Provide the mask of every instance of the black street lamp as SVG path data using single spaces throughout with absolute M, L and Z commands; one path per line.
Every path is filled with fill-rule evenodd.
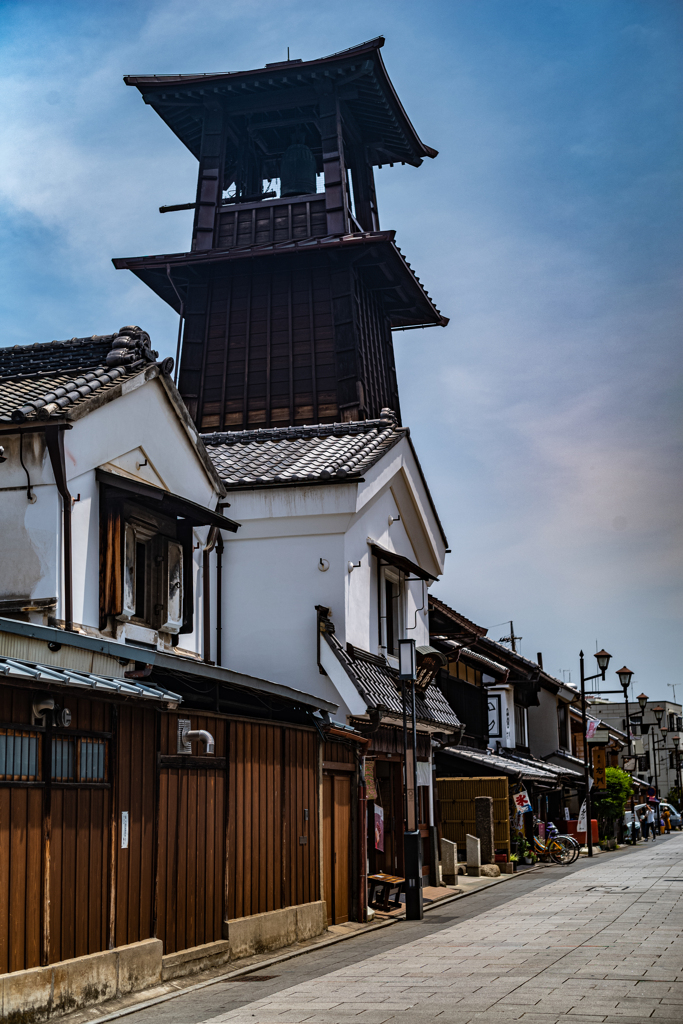
M 677 734 L 672 737 L 673 748 L 675 753 L 676 765 L 676 777 L 678 793 L 679 812 L 683 804 L 683 800 L 681 790 L 681 768 L 680 759 L 682 738 L 680 734 Z
M 625 706 L 625 711 L 626 729 L 628 741 L 628 750 L 629 758 L 632 757 L 632 746 L 628 696 L 628 689 L 631 683 L 633 672 L 625 666 L 616 672 L 623 690 Z M 631 811 L 632 815 L 631 844 L 636 845 L 635 811 L 634 794 L 632 791 L 631 798 Z
M 422 843 L 419 828 L 418 788 L 417 783 L 417 741 L 415 691 L 416 669 L 416 651 L 414 639 L 399 639 L 399 679 L 402 683 L 405 781 L 404 792 L 404 812 L 405 818 L 404 845 L 406 920 L 421 920 L 423 915 L 422 870 Z M 409 699 L 412 731 L 412 743 L 408 743 L 408 703 Z
M 603 649 L 595 655 L 600 670 L 597 674 L 586 677 L 584 667 L 584 653 L 580 650 L 580 673 L 583 739 L 585 796 L 586 818 L 586 843 L 589 858 L 593 856 L 592 825 L 589 764 L 588 755 L 586 697 L 585 682 L 600 678 L 604 681 L 611 655 Z

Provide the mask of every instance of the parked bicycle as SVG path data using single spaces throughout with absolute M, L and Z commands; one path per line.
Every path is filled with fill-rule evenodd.
M 561 835 L 553 823 L 549 822 L 546 827 L 546 837 L 545 841 L 534 835 L 534 852 L 538 855 L 548 855 L 555 863 L 565 866 L 572 864 L 579 857 L 580 847 L 577 841 L 572 836 Z

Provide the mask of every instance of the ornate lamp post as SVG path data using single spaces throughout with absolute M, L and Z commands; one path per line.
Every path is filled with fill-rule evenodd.
M 676 734 L 672 738 L 676 761 L 676 775 L 678 794 L 679 811 L 683 805 L 681 789 L 681 766 L 680 762 L 682 738 L 680 734 Z
M 590 776 L 588 754 L 586 697 L 585 682 L 600 678 L 604 681 L 611 655 L 603 649 L 595 655 L 600 671 L 596 674 L 586 677 L 584 665 L 584 652 L 580 650 L 580 672 L 583 742 L 584 764 L 584 779 L 586 791 L 585 799 L 586 815 L 586 843 L 589 857 L 593 856 L 591 803 L 590 786 Z
M 658 760 L 659 744 L 656 736 L 653 732 L 652 737 L 653 756 L 656 799 L 658 805 L 660 797 L 658 789 Z M 664 711 L 663 707 L 658 705 L 652 709 L 655 716 L 657 726 L 661 731 L 661 724 Z
M 628 741 L 628 752 L 630 758 L 632 755 L 632 746 L 630 722 L 628 695 L 628 689 L 631 683 L 633 672 L 625 666 L 616 672 L 623 690 L 625 709 L 626 728 Z M 632 845 L 636 845 L 635 813 L 634 794 L 632 791 L 631 798 L 631 810 L 632 816 L 631 841 Z
M 400 639 L 398 643 L 399 651 L 399 679 L 402 683 L 404 747 L 405 792 L 404 805 L 405 822 L 404 843 L 406 920 L 421 920 L 423 915 L 422 870 L 422 848 L 418 822 L 417 751 L 416 710 L 415 702 L 416 652 L 414 639 Z M 408 739 L 408 729 L 409 701 L 412 735 L 410 745 Z

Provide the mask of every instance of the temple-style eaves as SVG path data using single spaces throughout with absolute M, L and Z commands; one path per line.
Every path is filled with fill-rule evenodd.
M 438 152 L 421 142 L 392 85 L 380 53 L 385 38 L 379 37 L 352 48 L 312 61 L 293 60 L 242 72 L 212 74 L 125 76 L 125 84 L 139 88 L 144 99 L 198 159 L 201 153 L 203 106 L 210 101 L 219 101 L 237 137 L 242 122 L 247 121 L 249 134 L 266 158 L 278 162 L 289 145 L 295 128 L 300 131 L 322 167 L 320 132 L 315 130 L 319 118 L 318 105 L 321 94 L 334 90 L 342 103 L 345 123 L 357 143 L 365 148 L 366 157 L 372 165 L 403 162 L 419 167 L 424 157 L 435 157 Z M 275 177 L 279 172 L 266 167 L 264 177 Z

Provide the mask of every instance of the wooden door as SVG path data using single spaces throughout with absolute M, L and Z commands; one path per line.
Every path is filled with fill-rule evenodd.
M 157 890 L 157 937 L 163 940 L 165 954 L 221 939 L 223 918 L 225 859 L 225 769 L 202 767 L 161 767 L 159 782 L 159 824 Z
M 323 843 L 324 887 L 327 910 L 328 924 L 340 924 L 349 921 L 350 882 L 350 866 L 351 778 L 347 775 L 337 775 L 323 774 Z

